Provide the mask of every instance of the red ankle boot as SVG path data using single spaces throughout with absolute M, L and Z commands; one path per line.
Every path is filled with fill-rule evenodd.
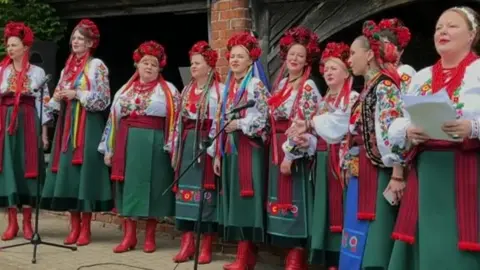
M 173 261 L 177 263 L 185 262 L 191 259 L 195 254 L 195 246 L 194 233 L 192 232 L 186 232 L 182 234 L 181 240 L 181 244 L 179 253 L 173 258 Z
M 136 230 L 136 221 L 128 218 L 125 219 L 124 228 L 124 237 L 122 241 L 119 245 L 114 248 L 113 252 L 116 253 L 122 253 L 134 249 L 137 243 Z
M 76 243 L 78 238 L 80 234 L 81 225 L 80 214 L 79 212 L 70 212 L 70 223 L 71 229 L 69 234 L 64 241 L 65 246 L 66 245 L 71 245 Z
M 8 224 L 7 228 L 3 234 L 1 239 L 4 241 L 12 240 L 13 239 L 17 236 L 19 229 L 17 218 L 17 209 L 12 207 L 8 208 L 7 209 L 8 220 Z
M 229 264 L 227 264 L 223 266 L 224 270 L 252 270 L 254 269 L 256 264 L 256 260 L 255 247 L 252 242 L 248 241 L 240 241 L 238 244 L 236 259 L 233 263 Z
M 144 252 L 149 253 L 155 252 L 156 248 L 155 236 L 156 230 L 157 220 L 153 219 L 148 219 L 147 222 L 146 226 L 145 235 Z
M 202 242 L 201 247 L 199 258 L 199 264 L 208 264 L 211 262 L 212 258 L 212 249 L 213 235 L 209 234 L 204 234 Z
M 83 212 L 81 218 L 81 228 L 79 236 L 77 242 L 77 246 L 84 246 L 89 244 L 91 240 L 91 225 L 92 213 L 89 213 Z
M 29 240 L 31 240 L 33 236 L 33 232 L 31 220 L 32 218 L 32 208 L 28 207 L 28 208 L 23 207 L 23 231 L 24 239 Z
M 286 258 L 286 261 L 285 270 L 307 270 L 308 266 L 306 262 L 306 256 L 305 249 L 301 248 L 295 248 L 290 250 Z

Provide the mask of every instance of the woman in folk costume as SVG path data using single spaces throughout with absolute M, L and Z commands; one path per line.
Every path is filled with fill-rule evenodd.
M 421 127 L 415 127 L 408 117 L 396 119 L 389 128 L 390 141 L 393 147 L 402 148 L 408 145 L 412 147 L 407 159 L 411 166 L 393 236 L 396 240 L 389 268 L 393 270 L 466 269 L 480 269 L 479 212 L 479 186 L 480 114 L 480 59 L 474 52 L 474 48 L 478 43 L 480 37 L 479 16 L 473 9 L 466 7 L 456 7 L 446 10 L 438 19 L 434 36 L 435 46 L 440 58 L 437 63 L 418 72 L 413 79 L 407 94 L 415 96 L 442 94 L 449 97 L 456 112 L 456 120 L 444 122 L 442 130 L 457 142 L 431 139 L 422 131 Z
M 280 57 L 284 61 L 273 89 L 275 89 L 268 101 L 270 112 L 270 121 L 272 129 L 272 138 L 270 148 L 270 161 L 267 206 L 267 231 L 273 245 L 290 248 L 286 261 L 285 269 L 306 269 L 307 265 L 305 250 L 310 229 L 310 222 L 313 203 L 313 187 L 309 179 L 309 172 L 307 156 L 312 156 L 315 152 L 316 139 L 312 136 L 315 141 L 307 151 L 299 151 L 293 150 L 285 133 L 294 119 L 311 119 L 317 112 L 321 96 L 315 84 L 310 78 L 312 60 L 320 56 L 320 52 L 317 35 L 305 27 L 297 27 L 287 31 L 280 41 Z M 286 68 L 287 76 L 283 75 Z
M 155 234 L 158 217 L 173 216 L 174 204 L 174 197 L 169 191 L 165 196 L 163 193 L 173 181 L 173 173 L 170 156 L 164 149 L 168 149 L 167 144 L 169 135 L 173 134 L 175 112 L 179 93 L 173 84 L 164 80 L 161 71 L 166 66 L 167 58 L 164 48 L 153 40 L 141 44 L 138 49 L 134 51 L 133 57 L 137 70 L 133 76 L 115 95 L 105 130 L 98 150 L 105 155 L 105 164 L 112 167 L 111 179 L 115 182 L 116 198 L 116 207 L 119 215 L 125 217 L 124 228 L 124 236 L 122 242 L 114 248 L 114 253 L 122 253 L 134 248 L 137 243 L 136 230 L 137 218 L 147 218 L 145 237 L 144 251 L 148 253 L 156 251 Z
M 225 86 L 219 82 L 219 77 L 215 70 L 218 54 L 204 40 L 195 44 L 189 52 L 190 56 L 192 81 L 182 92 L 179 108 L 176 114 L 176 118 L 174 134 L 170 139 L 173 149 L 172 153 L 173 165 L 177 177 L 191 164 L 192 160 L 202 149 L 204 142 L 215 136 L 215 129 L 212 123 L 215 116 L 221 91 Z M 176 204 L 175 219 L 177 229 L 182 232 L 180 252 L 174 258 L 174 262 L 186 262 L 195 254 L 194 229 L 198 225 L 195 221 L 198 217 L 201 184 L 205 190 L 205 202 L 201 227 L 203 235 L 203 240 L 198 263 L 203 264 L 211 263 L 213 234 L 216 230 L 217 214 L 216 210 L 217 200 L 217 186 L 213 169 L 213 157 L 206 155 L 197 161 L 179 181 L 178 185 L 173 189 L 176 193 Z
M 72 51 L 61 74 L 59 82 L 55 90 L 53 98 L 48 102 L 48 111 L 55 111 L 59 112 L 52 152 L 52 159 L 50 163 L 42 196 L 42 208 L 55 211 L 70 211 L 70 219 L 71 231 L 64 241 L 65 244 L 86 245 L 90 243 L 90 225 L 93 212 L 111 211 L 113 204 L 107 168 L 102 163 L 102 156 L 96 150 L 101 138 L 104 122 L 103 112 L 110 103 L 110 90 L 108 76 L 108 69 L 100 59 L 91 57 L 98 45 L 100 33 L 97 27 L 91 20 L 82 20 L 75 28 L 70 39 Z
M 228 241 L 239 241 L 236 260 L 232 263 L 224 265 L 224 269 L 232 270 L 243 269 L 253 269 L 256 263 L 256 255 L 254 242 L 263 242 L 265 231 L 264 221 L 265 185 L 266 170 L 264 144 L 267 138 L 267 119 L 268 111 L 267 100 L 269 93 L 265 86 L 266 80 L 263 70 L 259 66 L 258 60 L 261 52 L 257 39 L 247 32 L 236 34 L 229 39 L 227 46 L 230 69 L 217 113 L 216 122 L 218 131 L 228 123 L 229 118 L 233 117 L 233 121 L 229 123 L 214 145 L 209 149 L 210 153 L 215 152 L 214 171 L 217 175 L 221 174 L 222 184 L 219 198 L 218 213 L 219 225 L 224 226 L 224 238 Z M 244 104 L 248 100 L 256 100 L 255 106 L 247 109 L 233 116 L 227 112 L 238 105 Z
M 45 110 L 45 104 L 49 98 L 49 93 L 46 85 L 41 85 L 45 77 L 44 69 L 29 63 L 29 52 L 34 40 L 34 35 L 31 29 L 21 22 L 9 22 L 4 29 L 4 39 L 7 55 L 0 64 L 0 166 L 0 207 L 7 207 L 8 225 L 1 238 L 4 241 L 13 239 L 20 229 L 17 220 L 17 207 L 21 207 L 23 211 L 23 234 L 25 239 L 30 240 L 33 235 L 31 220 L 32 212 L 32 207 L 36 204 L 37 178 L 39 174 L 39 168 L 38 159 L 39 143 L 43 143 L 43 148 L 48 147 L 47 127 L 46 123 L 53 119 L 52 114 Z M 37 125 L 41 106 L 43 106 L 42 127 Z M 33 91 L 41 86 L 44 96 L 44 101 L 40 100 L 40 92 Z M 42 128 L 42 141 L 38 141 L 37 131 Z
M 352 90 L 353 77 L 349 71 L 348 62 L 350 48 L 345 43 L 327 43 L 322 55 L 320 71 L 323 75 L 329 90 L 320 104 L 319 113 L 314 117 L 310 126 L 315 127 L 314 131 L 318 136 L 317 150 L 315 168 L 315 198 L 313 210 L 312 225 L 310 263 L 321 263 L 327 266 L 332 270 L 338 268 L 338 262 L 343 224 L 343 184 L 341 180 L 339 152 L 340 145 L 347 132 L 351 107 L 358 98 L 359 94 Z
M 405 49 L 408 45 L 411 38 L 411 34 L 409 30 L 403 23 L 403 22 L 396 18 L 392 18 L 390 19 L 383 19 L 379 22 L 378 26 L 381 30 L 379 34 L 383 40 L 384 39 L 387 42 L 393 43 L 397 48 L 399 56 L 396 64 L 395 65 L 401 80 L 401 90 L 403 94 L 405 94 L 411 81 L 411 79 L 416 73 L 415 69 L 409 65 L 401 64 L 401 57 Z

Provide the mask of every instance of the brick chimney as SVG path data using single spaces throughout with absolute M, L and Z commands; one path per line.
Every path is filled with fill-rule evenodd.
M 249 4 L 249 0 L 218 0 L 212 5 L 211 12 L 211 38 L 210 43 L 212 48 L 216 49 L 219 54 L 219 59 L 217 63 L 217 69 L 224 80 L 228 71 L 228 62 L 225 57 L 226 51 L 226 45 L 229 38 L 235 33 L 247 30 L 251 30 L 252 24 L 248 8 Z

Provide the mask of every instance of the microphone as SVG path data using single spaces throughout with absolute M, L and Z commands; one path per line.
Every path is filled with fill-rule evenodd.
M 42 88 L 43 90 L 44 85 L 48 83 L 51 79 L 52 78 L 51 74 L 47 74 L 38 86 L 32 91 L 37 92 L 39 92 Z
M 245 109 L 251 108 L 251 107 L 255 106 L 256 102 L 255 100 L 248 100 L 247 102 L 241 105 L 239 105 L 235 107 L 226 113 L 228 114 L 232 114 L 237 113 Z

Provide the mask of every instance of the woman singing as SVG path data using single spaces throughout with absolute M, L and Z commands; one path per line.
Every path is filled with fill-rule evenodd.
M 215 134 L 215 128 L 212 124 L 217 108 L 221 91 L 225 86 L 219 82 L 219 77 L 215 70 L 218 54 L 204 40 L 195 44 L 190 51 L 191 70 L 192 81 L 182 92 L 179 110 L 176 117 L 174 137 L 172 135 L 173 145 L 173 164 L 177 177 L 184 171 L 188 169 L 187 173 L 183 175 L 178 184 L 174 189 L 176 193 L 176 210 L 175 217 L 177 230 L 182 231 L 180 251 L 174 258 L 174 262 L 185 262 L 195 254 L 194 231 L 197 224 L 199 201 L 203 198 L 200 198 L 200 189 L 202 184 L 205 191 L 205 198 L 201 228 L 203 239 L 199 259 L 199 264 L 206 264 L 211 262 L 213 234 L 216 230 L 217 214 L 216 210 L 217 200 L 217 187 L 213 170 L 213 158 L 207 154 L 196 162 L 192 167 L 188 168 L 195 157 L 202 149 L 204 141 L 209 141 Z
M 214 172 L 222 177 L 222 185 L 219 198 L 219 222 L 224 228 L 224 238 L 228 241 L 239 241 L 236 260 L 232 263 L 224 265 L 224 269 L 231 270 L 254 268 L 256 260 L 254 241 L 263 243 L 265 231 L 264 220 L 265 199 L 265 183 L 266 171 L 264 143 L 267 138 L 267 118 L 268 112 L 267 99 L 269 94 L 265 86 L 266 82 L 263 72 L 257 61 L 261 54 L 261 50 L 255 37 L 251 33 L 246 32 L 237 34 L 230 38 L 227 45 L 230 70 L 226 82 L 216 120 L 218 124 L 217 131 L 226 126 L 224 131 L 213 148 L 216 153 L 214 163 Z M 242 111 L 237 115 L 227 113 L 234 107 L 250 100 L 255 100 L 255 106 Z M 259 77 L 263 78 L 264 82 Z
M 311 219 L 313 204 L 313 185 L 309 180 L 310 170 L 306 156 L 313 156 L 316 148 L 316 141 L 313 135 L 311 139 L 315 141 L 307 151 L 300 151 L 292 150 L 285 132 L 294 119 L 311 119 L 317 112 L 321 96 L 315 84 L 310 78 L 312 60 L 319 57 L 320 52 L 317 35 L 306 28 L 298 27 L 287 31 L 280 41 L 280 56 L 284 62 L 281 68 L 277 81 L 274 86 L 274 91 L 268 101 L 272 131 L 272 138 L 270 148 L 270 158 L 267 209 L 267 231 L 273 245 L 289 248 L 290 250 L 287 256 L 285 269 L 304 269 L 307 265 L 307 258 L 305 250 L 311 227 L 309 223 Z M 288 75 L 283 75 L 286 68 Z
M 52 153 L 52 160 L 47 171 L 46 181 L 42 196 L 42 208 L 55 211 L 70 211 L 70 219 L 71 231 L 63 243 L 68 244 L 86 245 L 90 243 L 90 225 L 93 212 L 111 211 L 113 204 L 111 196 L 111 188 L 108 175 L 108 169 L 102 163 L 102 156 L 96 150 L 101 138 L 105 120 L 101 113 L 110 105 L 110 90 L 108 76 L 108 69 L 100 59 L 91 57 L 98 45 L 100 35 L 97 27 L 91 20 L 82 20 L 74 29 L 70 38 L 71 47 L 72 51 L 63 70 L 53 97 L 48 104 L 48 111 L 59 111 Z
M 40 150 L 38 144 L 43 142 L 43 148 L 48 147 L 47 127 L 46 123 L 53 119 L 52 114 L 44 108 L 49 99 L 49 94 L 47 86 L 41 84 L 45 77 L 44 69 L 29 63 L 29 52 L 34 40 L 34 35 L 31 29 L 22 22 L 9 22 L 4 29 L 4 44 L 6 48 L 7 55 L 0 64 L 0 190 L 0 207 L 7 207 L 8 225 L 1 238 L 4 241 L 11 240 L 16 237 L 19 230 L 17 219 L 17 207 L 23 208 L 23 234 L 25 239 L 30 240 L 33 235 L 31 220 L 32 208 L 36 203 L 37 181 L 39 173 L 44 173 L 43 159 L 38 160 Z M 42 142 L 38 141 L 37 136 L 41 127 L 42 129 Z M 42 128 L 38 123 L 38 116 L 42 118 Z M 44 99 L 40 99 L 40 91 L 43 91 Z M 43 105 L 43 115 L 40 116 L 40 109 Z
M 437 140 L 429 137 L 420 126 L 415 126 L 408 117 L 396 119 L 389 128 L 390 141 L 394 147 L 413 146 L 408 159 L 411 166 L 406 188 L 402 201 L 393 236 L 396 240 L 390 263 L 389 270 L 469 269 L 480 269 L 479 212 L 479 191 L 480 109 L 480 60 L 474 49 L 480 38 L 479 18 L 477 12 L 467 7 L 455 7 L 447 10 L 440 16 L 437 22 L 434 37 L 435 48 L 441 58 L 432 66 L 425 68 L 418 72 L 413 79 L 407 94 L 415 96 L 438 95 L 442 94 L 449 98 L 456 114 L 456 120 L 445 121 L 441 129 L 455 141 Z
M 137 243 L 136 230 L 137 218 L 147 218 L 144 251 L 148 253 L 156 251 L 155 234 L 158 217 L 172 216 L 174 207 L 174 199 L 171 192 L 163 193 L 173 181 L 173 172 L 171 164 L 170 156 L 165 150 L 169 135 L 173 133 L 175 112 L 179 93 L 173 84 L 164 80 L 161 71 L 166 66 L 167 58 L 164 48 L 153 40 L 141 44 L 138 49 L 134 51 L 133 57 L 137 70 L 133 76 L 115 95 L 108 121 L 98 150 L 105 155 L 104 160 L 106 165 L 112 167 L 111 179 L 116 183 L 116 207 L 119 215 L 125 217 L 123 241 L 113 249 L 115 253 L 122 253 L 134 248 Z
M 341 163 L 339 150 L 348 130 L 348 121 L 352 106 L 358 98 L 359 94 L 352 90 L 353 77 L 350 72 L 348 61 L 350 54 L 350 47 L 343 43 L 332 43 L 327 44 L 322 54 L 320 70 L 328 87 L 327 93 L 320 104 L 318 115 L 314 116 L 311 125 L 318 136 L 317 150 L 315 166 L 315 187 L 312 223 L 310 258 L 311 263 L 320 263 L 330 266 L 329 270 L 337 269 L 343 225 L 343 189 L 342 176 L 340 170 Z

